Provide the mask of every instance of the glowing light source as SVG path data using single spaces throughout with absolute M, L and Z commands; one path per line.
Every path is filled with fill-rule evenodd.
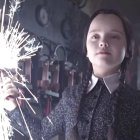
M 6 4 L 6 0 L 4 2 L 3 8 L 1 9 L 0 10 L 0 71 L 6 73 L 9 78 L 13 80 L 13 82 L 20 84 L 28 89 L 28 90 L 36 101 L 37 101 L 37 99 L 30 91 L 26 86 L 25 83 L 26 80 L 23 77 L 18 71 L 19 69 L 19 62 L 30 58 L 35 55 L 35 52 L 42 46 L 37 45 L 34 45 L 35 39 L 30 39 L 30 35 L 22 29 L 21 28 L 20 24 L 18 21 L 14 24 L 13 20 L 14 18 L 15 13 L 20 6 L 21 0 L 10 0 L 10 9 L 8 15 L 8 22 L 5 26 L 5 16 L 7 16 L 6 12 L 5 14 Z M 7 140 L 9 140 L 11 137 L 13 133 L 13 130 L 9 120 L 3 106 L 0 106 L 0 139 Z M 20 80 L 17 78 L 15 78 L 15 74 L 13 75 L 12 76 L 11 70 L 15 72 L 20 78 Z M 25 98 L 25 100 L 29 106 L 30 106 L 23 94 L 21 98 Z M 29 133 L 30 139 L 32 139 L 28 127 L 27 128 L 27 129 Z M 19 107 L 18 96 L 16 100 Z M 3 91 L 1 90 L 0 90 L 1 93 Z M 26 120 L 23 117 L 24 121 Z M 1 102 L 1 98 L 0 96 L 0 100 Z M 22 112 L 21 108 L 20 111 Z

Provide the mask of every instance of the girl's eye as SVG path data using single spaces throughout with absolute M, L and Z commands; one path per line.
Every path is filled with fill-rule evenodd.
M 111 35 L 112 40 L 113 39 L 120 40 L 120 36 L 118 35 Z
M 95 34 L 96 35 L 92 35 L 91 39 L 94 40 L 99 39 L 99 35 Z

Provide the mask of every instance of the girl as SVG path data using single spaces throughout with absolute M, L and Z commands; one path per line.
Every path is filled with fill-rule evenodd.
M 48 140 L 55 135 L 63 133 L 66 140 L 140 140 L 140 93 L 137 91 L 129 87 L 125 82 L 125 73 L 129 62 L 132 57 L 132 50 L 133 44 L 131 28 L 129 26 L 128 22 L 121 14 L 114 10 L 109 10 L 103 9 L 95 12 L 92 17 L 87 27 L 87 31 L 85 32 L 84 43 L 84 53 L 86 54 L 87 58 L 88 69 L 82 84 L 77 86 L 69 87 L 63 92 L 63 96 L 62 98 L 54 110 L 46 117 L 41 121 L 31 116 L 28 112 L 26 108 L 23 108 L 26 120 L 34 140 L 38 140 L 43 139 Z M 10 119 L 12 120 L 12 124 L 26 134 L 27 132 L 21 116 L 15 103 L 14 104 L 16 109 L 12 110 L 9 114 Z M 9 99 L 9 103 L 14 101 Z

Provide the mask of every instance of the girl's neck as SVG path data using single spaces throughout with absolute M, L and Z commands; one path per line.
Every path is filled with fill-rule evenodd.
M 112 69 L 108 69 L 100 68 L 96 69 L 98 68 L 93 68 L 93 72 L 96 77 L 100 78 L 104 78 L 105 77 L 113 74 L 119 72 L 119 69 L 118 68 Z

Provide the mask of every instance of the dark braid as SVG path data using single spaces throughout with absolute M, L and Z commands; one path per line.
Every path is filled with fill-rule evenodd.
M 87 91 L 87 90 L 89 83 L 90 79 L 91 81 L 92 71 L 93 73 L 92 65 L 87 57 L 86 58 L 87 68 L 85 74 L 84 75 L 86 76 L 83 77 L 82 84 L 82 91 L 81 89 L 82 94 L 86 93 Z
M 124 59 L 121 65 L 120 70 L 121 73 L 120 78 L 120 84 L 124 84 L 125 82 L 126 74 L 127 68 L 130 62 L 130 60 L 127 60 L 131 58 L 124 58 Z
M 117 134 L 117 130 L 116 125 L 117 127 L 116 121 L 117 123 L 116 118 L 116 117 L 118 113 L 117 110 L 118 112 L 117 108 L 119 107 L 117 107 L 119 103 L 119 99 L 121 98 L 123 91 L 123 90 L 125 87 L 125 76 L 127 68 L 128 63 L 129 61 L 125 59 L 127 59 L 126 57 L 121 65 L 120 72 L 121 70 L 120 80 L 119 78 L 120 82 L 118 87 L 111 96 L 111 99 L 112 105 L 108 113 L 111 112 L 112 112 L 111 115 L 112 121 L 109 125 L 112 130 L 114 130 L 114 138 Z
M 90 79 L 91 81 L 92 71 L 93 73 L 92 65 L 87 57 L 86 58 L 86 62 L 87 66 L 86 71 L 82 80 L 82 83 L 80 91 L 81 89 L 80 93 L 81 91 L 81 98 L 79 108 L 77 120 L 80 120 L 80 114 L 82 109 L 81 106 L 83 103 L 85 99 L 84 97 L 86 96 L 84 96 L 87 92 L 88 87 L 89 83 Z

